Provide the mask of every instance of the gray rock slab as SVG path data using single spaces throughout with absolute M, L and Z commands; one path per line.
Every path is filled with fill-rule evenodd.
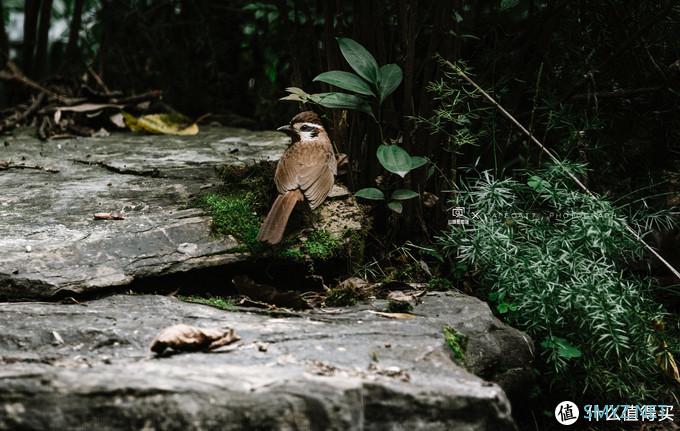
M 208 187 L 220 182 L 215 169 L 225 165 L 242 165 L 264 160 L 277 160 L 290 140 L 279 132 L 255 132 L 239 129 L 204 127 L 198 135 L 189 137 L 153 136 L 134 134 L 115 134 L 109 137 L 76 139 L 44 142 L 19 134 L 0 138 L 0 160 L 11 162 L 10 168 L 0 171 L 0 297 L 13 299 L 46 298 L 61 292 L 81 292 L 129 284 L 133 279 L 226 264 L 244 259 L 244 255 L 229 252 L 238 245 L 234 238 L 219 239 L 211 235 L 209 218 L 201 210 L 187 209 L 191 201 Z M 101 212 L 123 212 L 125 220 L 93 220 L 93 214 Z
M 318 310 L 291 316 L 220 310 L 208 306 L 185 303 L 170 297 L 145 295 L 108 297 L 81 305 L 48 303 L 0 303 L 0 430 L 21 429 L 62 430 L 78 429 L 235 430 L 515 430 L 508 401 L 500 386 L 483 380 L 452 361 L 440 331 L 445 323 L 470 336 L 469 354 L 479 363 L 506 363 L 506 355 L 521 358 L 531 347 L 521 333 L 498 322 L 483 302 L 455 292 L 426 294 L 411 320 L 387 318 L 374 313 L 376 303 L 359 305 L 350 308 Z M 210 353 L 187 353 L 161 358 L 151 357 L 148 346 L 160 329 L 180 322 L 206 328 L 231 327 L 242 337 L 238 343 Z M 502 348 L 497 334 L 504 332 L 502 338 L 515 340 L 513 349 Z

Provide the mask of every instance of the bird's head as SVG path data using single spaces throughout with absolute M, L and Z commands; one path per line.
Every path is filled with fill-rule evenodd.
M 291 137 L 292 142 L 312 140 L 316 138 L 321 134 L 326 134 L 325 130 L 318 115 L 311 111 L 305 111 L 297 115 L 291 120 L 290 124 L 280 127 L 277 130 L 287 134 Z

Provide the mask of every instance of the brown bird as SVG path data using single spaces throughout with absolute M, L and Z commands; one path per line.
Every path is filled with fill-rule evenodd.
M 331 142 L 317 114 L 308 110 L 296 115 L 289 124 L 276 129 L 287 134 L 291 137 L 291 145 L 286 149 L 278 163 L 274 179 L 279 193 L 260 229 L 257 240 L 272 244 L 276 244 L 280 242 L 292 211 L 298 202 L 306 200 L 312 209 L 317 208 L 326 198 L 334 183 L 334 178 L 337 173 L 337 162 Z

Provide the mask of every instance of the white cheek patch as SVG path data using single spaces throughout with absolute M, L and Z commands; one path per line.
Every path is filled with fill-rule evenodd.
M 319 134 L 322 128 L 318 125 L 313 123 L 301 123 L 299 130 L 299 135 L 301 140 L 310 140 L 315 139 Z M 312 130 L 303 131 L 302 128 L 308 128 Z
M 311 140 L 318 136 L 317 132 L 311 131 L 307 132 L 301 132 L 299 133 L 301 141 L 302 140 Z

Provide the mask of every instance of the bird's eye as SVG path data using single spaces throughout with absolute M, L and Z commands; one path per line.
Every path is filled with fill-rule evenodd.
M 312 127 L 311 127 L 307 125 L 303 125 L 300 130 L 303 132 L 308 132 L 312 130 Z

